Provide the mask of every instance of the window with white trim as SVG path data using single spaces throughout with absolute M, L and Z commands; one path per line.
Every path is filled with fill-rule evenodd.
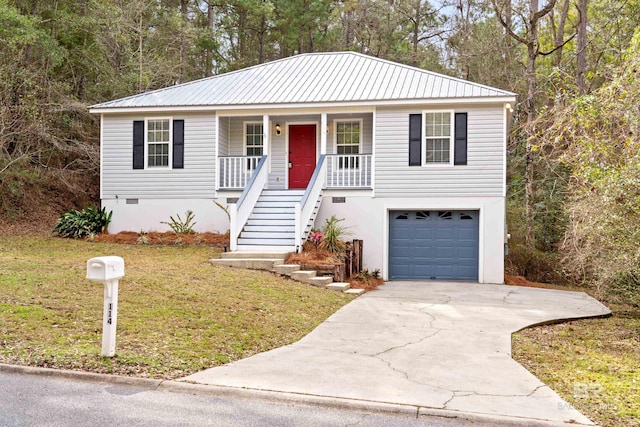
M 263 129 L 263 122 L 245 122 L 245 152 L 247 156 L 263 156 L 263 144 L 264 140 Z
M 340 155 L 359 155 L 362 139 L 361 127 L 362 122 L 359 120 L 335 120 L 336 138 L 336 152 Z M 344 157 L 339 159 L 339 166 L 341 169 L 346 168 L 358 168 L 358 157 Z
M 453 113 L 449 111 L 443 112 L 424 112 L 424 119 L 423 137 L 424 145 L 424 157 L 423 164 L 443 164 L 447 165 L 451 164 L 453 144 Z
M 146 141 L 147 167 L 169 167 L 170 161 L 171 135 L 171 119 L 148 119 L 146 123 L 147 127 L 146 132 Z

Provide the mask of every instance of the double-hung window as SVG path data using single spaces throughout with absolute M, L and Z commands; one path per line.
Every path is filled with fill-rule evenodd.
M 424 112 L 424 119 L 423 135 L 424 147 L 424 155 L 423 164 L 439 164 L 448 165 L 452 164 L 453 136 L 453 113 L 449 111 L 440 111 L 438 112 Z
M 351 121 L 335 120 L 336 138 L 336 151 L 338 155 L 341 155 L 339 159 L 339 167 L 343 169 L 347 168 L 351 169 L 358 168 L 358 155 L 360 150 L 362 134 L 361 132 L 362 124 L 361 120 L 349 120 Z
M 262 156 L 263 154 L 264 135 L 263 134 L 263 126 L 262 122 L 245 122 L 245 152 L 247 156 Z M 257 167 L 258 159 L 247 159 L 247 170 L 253 170 Z
M 147 167 L 169 167 L 170 163 L 171 129 L 171 119 L 147 119 L 146 139 Z

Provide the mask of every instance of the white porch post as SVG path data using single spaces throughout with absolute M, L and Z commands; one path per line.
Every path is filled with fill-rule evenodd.
M 216 112 L 215 119 L 215 131 L 214 136 L 215 152 L 214 156 L 215 172 L 215 188 L 216 192 L 214 195 L 215 198 L 217 196 L 217 192 L 220 187 L 220 169 L 221 169 L 219 160 L 220 128 L 220 116 Z
M 270 124 L 270 119 L 269 115 L 263 115 L 263 155 L 268 156 L 267 160 L 267 164 L 265 166 L 268 173 L 272 172 L 271 171 L 271 167 L 270 144 L 270 137 L 271 133 Z
M 327 114 L 325 113 L 321 113 L 321 118 L 320 141 L 320 154 L 327 154 Z

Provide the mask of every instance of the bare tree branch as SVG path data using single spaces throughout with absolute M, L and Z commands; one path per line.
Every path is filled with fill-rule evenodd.
M 577 33 L 574 33 L 566 40 L 561 44 L 557 46 L 556 46 L 551 50 L 546 52 L 538 51 L 539 54 L 545 56 L 551 55 L 559 49 L 563 48 L 563 47 L 576 37 Z

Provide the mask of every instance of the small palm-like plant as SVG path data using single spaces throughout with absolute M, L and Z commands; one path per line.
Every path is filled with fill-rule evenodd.
M 320 245 L 321 248 L 334 253 L 339 253 L 344 252 L 346 246 L 345 242 L 341 239 L 344 235 L 349 235 L 348 228 L 340 224 L 345 218 L 338 219 L 334 214 L 330 218 L 326 219 L 323 228 L 323 239 Z
M 160 222 L 163 224 L 167 224 L 175 233 L 180 234 L 193 234 L 196 232 L 192 228 L 197 224 L 193 221 L 195 217 L 194 213 L 190 210 L 186 211 L 186 216 L 184 220 L 180 217 L 180 214 L 176 214 L 177 219 L 170 215 L 170 222 Z

